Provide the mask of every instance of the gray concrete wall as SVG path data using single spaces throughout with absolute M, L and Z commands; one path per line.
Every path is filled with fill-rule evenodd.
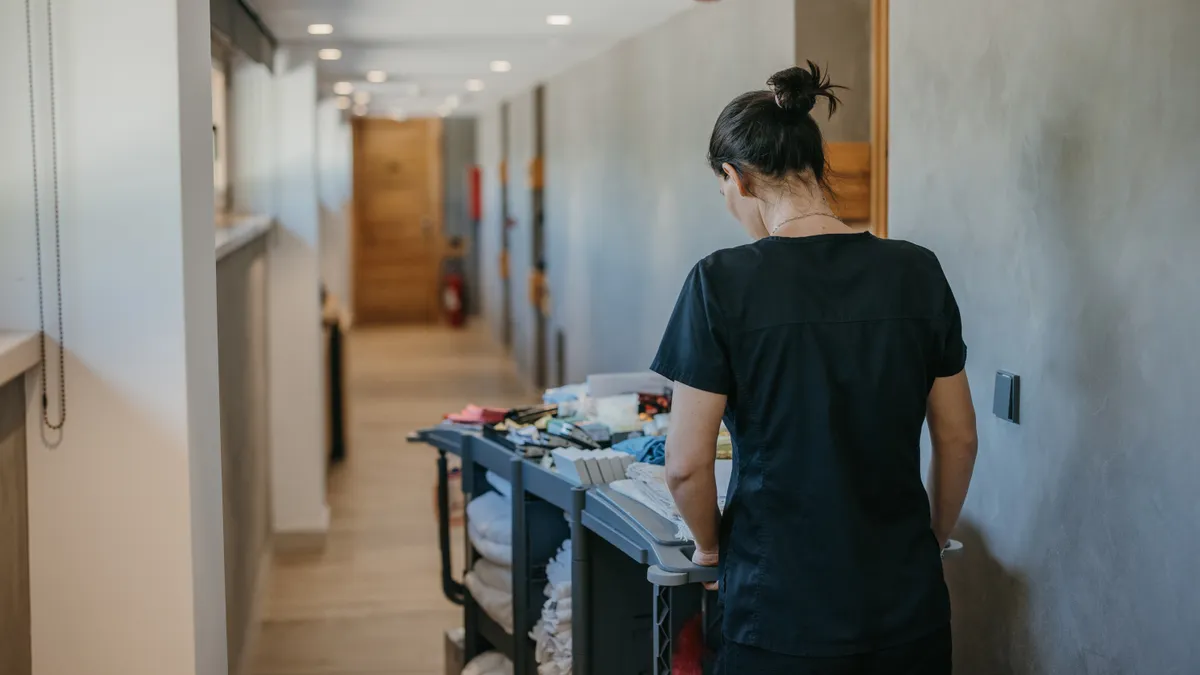
M 509 205 L 513 224 L 509 231 L 510 241 L 512 291 L 512 353 L 520 372 L 532 382 L 535 356 L 535 311 L 529 301 L 528 286 L 529 276 L 533 268 L 533 206 L 529 170 L 530 164 L 536 153 L 535 140 L 535 106 L 533 90 L 510 98 L 509 131 L 510 146 L 509 163 Z
M 967 557 L 947 564 L 954 600 L 958 673 L 988 674 L 1188 674 L 1200 672 L 1200 596 L 1194 579 L 1200 557 L 1200 459 L 1195 406 L 1200 397 L 1200 360 L 1195 353 L 1200 327 L 1199 227 L 1200 192 L 1200 5 L 1193 0 L 1066 0 L 1048 3 L 1035 0 L 932 0 L 892 4 L 891 230 L 894 236 L 916 241 L 938 251 L 962 306 L 976 403 L 980 410 L 981 455 L 959 536 L 967 543 Z M 997 368 L 1022 374 L 1023 424 L 1015 427 L 990 416 L 992 379 Z
M 499 262 L 503 224 L 501 210 L 501 189 L 499 168 L 502 160 L 501 143 L 501 118 L 499 106 L 487 111 L 476 120 L 477 159 L 482 171 L 482 189 L 483 205 L 477 247 L 479 252 L 480 290 L 476 297 L 480 310 L 497 342 L 502 338 L 503 301 Z
M 795 0 L 796 34 L 796 63 L 803 64 L 809 59 L 828 71 L 833 82 L 846 88 L 837 92 L 843 104 L 832 118 L 828 117 L 824 104 L 820 104 L 815 112 L 827 140 L 831 142 L 865 142 L 870 140 L 871 98 L 871 0 Z
M 686 273 L 696 261 L 716 249 L 745 242 L 745 235 L 725 211 L 717 182 L 706 162 L 707 143 L 718 112 L 736 95 L 764 86 L 768 76 L 794 62 L 794 0 L 729 0 L 721 3 L 700 5 L 586 63 L 551 79 L 547 85 L 547 156 L 546 215 L 548 266 L 553 302 L 550 335 L 561 329 L 566 333 L 567 375 L 575 381 L 591 373 L 648 368 Z

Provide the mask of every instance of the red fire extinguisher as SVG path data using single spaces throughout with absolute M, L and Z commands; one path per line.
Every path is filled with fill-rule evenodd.
M 451 326 L 458 328 L 465 325 L 465 314 L 463 304 L 463 279 L 461 275 L 451 274 L 446 276 L 443 294 L 444 310 Z
M 466 322 L 464 264 L 463 256 L 464 252 L 462 239 L 454 236 L 449 243 L 449 250 L 444 262 L 443 273 L 443 303 L 446 316 L 451 326 L 458 328 L 464 326 Z

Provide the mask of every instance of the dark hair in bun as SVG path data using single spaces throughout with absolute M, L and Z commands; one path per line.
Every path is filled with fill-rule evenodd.
M 843 88 L 833 84 L 817 65 L 808 60 L 807 68 L 793 67 L 774 74 L 766 83 L 770 89 L 750 92 L 735 98 L 720 114 L 710 139 L 709 160 L 712 170 L 721 176 L 723 164 L 729 163 L 740 174 L 750 170 L 772 178 L 783 178 L 811 171 L 818 184 L 828 190 L 824 143 L 820 129 L 811 112 L 819 98 L 828 100 L 830 116 L 835 112 L 840 102 L 833 90 Z

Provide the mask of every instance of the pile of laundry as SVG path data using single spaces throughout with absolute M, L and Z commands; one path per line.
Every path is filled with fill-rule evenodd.
M 472 500 L 467 506 L 468 533 L 472 546 L 481 556 L 466 575 L 464 581 L 473 599 L 488 615 L 508 632 L 513 633 L 512 546 L 511 507 L 511 485 L 507 497 L 502 491 L 490 491 Z
M 539 665 L 537 675 L 570 675 L 572 671 L 572 591 L 571 568 L 571 541 L 567 540 L 546 568 L 548 582 L 544 590 L 547 600 L 543 607 L 541 617 L 529 635 L 536 643 L 536 659 Z
M 462 675 L 514 675 L 514 668 L 512 662 L 505 656 L 498 652 L 487 652 L 477 657 L 467 664 L 462 671 Z

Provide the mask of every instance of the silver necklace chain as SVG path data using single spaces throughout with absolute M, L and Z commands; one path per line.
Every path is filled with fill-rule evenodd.
M 772 228 L 769 233 L 769 236 L 773 236 L 785 225 L 792 222 L 816 216 L 826 216 L 837 219 L 836 218 L 833 213 L 827 210 L 819 210 L 806 213 L 790 218 L 783 220 Z
M 48 66 L 50 93 L 50 115 L 52 188 L 54 208 L 54 246 L 58 327 L 59 397 L 59 418 L 51 422 L 47 391 L 49 387 L 42 260 L 42 231 L 38 163 L 36 91 L 33 27 L 31 0 L 25 0 L 32 151 L 34 207 L 39 324 L 40 358 L 43 376 L 42 419 L 46 427 L 56 432 L 65 426 L 66 415 L 65 333 L 63 319 L 61 249 L 61 216 L 59 192 L 55 71 L 54 66 L 53 11 L 52 0 L 47 1 L 48 43 L 49 53 Z

